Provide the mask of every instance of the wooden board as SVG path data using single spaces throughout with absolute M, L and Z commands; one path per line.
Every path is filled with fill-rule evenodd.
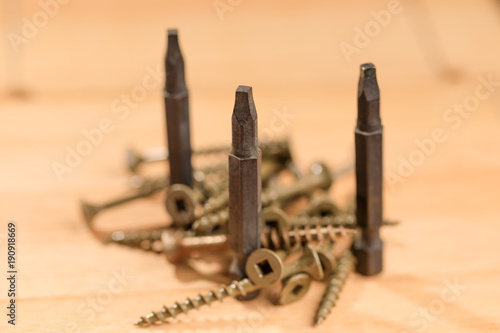
M 500 8 L 496 1 L 399 1 L 364 1 L 353 3 L 334 1 L 219 1 L 229 6 L 220 18 L 213 1 L 73 1 L 52 8 L 54 15 L 45 22 L 37 1 L 2 1 L 2 32 L 3 40 L 0 115 L 0 277 L 1 332 L 244 332 L 500 332 L 500 258 L 499 196 L 500 178 L 500 61 Z M 382 115 L 385 128 L 385 216 L 402 221 L 399 227 L 384 229 L 385 271 L 375 278 L 351 275 L 333 312 L 323 325 L 313 328 L 312 320 L 325 285 L 316 282 L 301 302 L 281 307 L 271 306 L 264 293 L 259 299 L 245 304 L 230 299 L 180 318 L 174 323 L 141 330 L 131 325 L 140 315 L 217 287 L 225 280 L 217 262 L 196 263 L 199 273 L 186 265 L 172 266 L 161 256 L 100 244 L 85 227 L 79 209 L 80 197 L 98 203 L 126 192 L 129 176 L 124 165 L 124 150 L 131 145 L 139 150 L 165 144 L 161 94 L 161 67 L 165 46 L 165 28 L 179 27 L 191 96 L 193 141 L 195 148 L 229 142 L 231 113 L 237 84 L 253 85 L 261 132 L 273 138 L 291 134 L 295 157 L 303 170 L 318 159 L 335 166 L 352 157 L 359 63 L 370 61 L 376 63 L 382 95 Z M 96 223 L 105 231 L 163 224 L 167 221 L 160 196 L 100 215 Z M 7 325 L 7 223 L 12 220 L 17 224 L 17 326 Z M 330 194 L 342 204 L 354 193 L 354 177 L 339 180 Z M 54 162 L 67 164 L 68 151 L 79 149 L 88 155 L 68 161 L 72 164 L 60 178 L 54 170 Z M 24 38 L 17 54 L 9 41 L 12 32 Z M 21 29 L 35 18 L 39 27 L 27 37 Z M 121 97 L 133 94 L 132 107 L 125 108 Z M 94 144 L 86 144 L 88 133 L 94 133 Z M 465 105 L 461 114 L 453 111 L 455 105 Z M 347 57 L 340 47 L 355 52 Z M 161 174 L 161 165 L 150 172 Z M 369 33 L 363 38 L 358 29 Z

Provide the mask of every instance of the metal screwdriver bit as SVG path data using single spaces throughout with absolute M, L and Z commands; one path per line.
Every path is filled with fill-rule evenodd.
M 239 86 L 236 91 L 234 110 L 232 116 L 232 146 L 229 155 L 229 217 L 228 230 L 231 248 L 235 254 L 235 262 L 231 270 L 235 277 L 245 277 L 245 264 L 248 257 L 252 252 L 261 247 L 260 237 L 261 233 L 261 152 L 258 146 L 258 135 L 257 114 L 253 99 L 252 88 L 247 86 Z
M 315 324 L 317 325 L 324 321 L 334 306 L 344 285 L 348 275 L 352 270 L 354 266 L 355 259 L 350 251 L 346 251 L 339 260 L 336 270 L 329 278 L 328 286 L 322 299 L 315 317 Z
M 183 184 L 187 186 L 191 186 L 192 180 L 191 149 L 188 92 L 185 80 L 184 61 L 179 46 L 177 30 L 168 30 L 168 43 L 167 52 L 165 60 L 166 80 L 164 96 L 167 131 L 168 148 L 170 171 L 170 180 L 171 184 Z
M 379 234 L 379 230 L 383 222 L 382 171 L 382 134 L 383 130 L 379 110 L 380 94 L 376 76 L 376 69 L 372 63 L 361 64 L 358 91 L 358 113 L 357 126 L 355 130 L 356 172 L 357 207 L 356 211 L 357 223 L 361 228 L 362 234 L 356 241 L 354 245 L 355 254 L 357 259 L 356 271 L 361 274 L 371 276 L 382 272 L 382 254 L 383 244 Z

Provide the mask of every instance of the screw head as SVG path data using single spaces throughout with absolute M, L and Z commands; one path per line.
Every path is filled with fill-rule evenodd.
M 168 212 L 176 223 L 182 226 L 185 226 L 189 224 L 194 214 L 196 200 L 196 196 L 193 190 L 189 187 L 183 184 L 174 184 L 168 188 L 166 197 L 165 202 L 166 208 Z
M 335 270 L 337 266 L 337 262 L 334 256 L 333 257 L 332 249 L 330 245 L 324 245 L 317 249 L 318 256 L 324 273 L 324 277 L 325 279 L 329 277 Z
M 267 249 L 259 249 L 255 251 L 248 257 L 245 269 L 248 277 L 254 284 L 261 286 L 269 286 L 279 281 L 282 276 L 284 267 L 281 258 L 274 252 Z
M 262 225 L 263 229 L 270 228 L 270 229 L 275 228 L 280 232 L 286 229 L 288 225 L 288 218 L 286 214 L 283 210 L 276 206 L 271 206 L 263 209 L 262 214 Z
M 340 211 L 339 209 L 330 199 L 326 198 L 327 199 L 313 199 L 307 212 L 309 215 L 314 216 L 334 216 L 338 215 Z
M 310 286 L 312 279 L 308 274 L 304 273 L 300 273 L 293 275 L 283 281 L 283 287 L 277 300 L 277 304 L 283 305 L 292 303 L 302 298 L 307 292 Z
M 319 281 L 324 279 L 324 273 L 318 253 L 310 244 L 303 247 L 303 254 L 301 259 L 301 267 L 305 273 L 307 273 L 315 280 Z

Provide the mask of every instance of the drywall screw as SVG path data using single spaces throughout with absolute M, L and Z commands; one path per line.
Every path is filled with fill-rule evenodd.
M 221 252 L 229 249 L 227 239 L 227 235 L 223 234 L 217 234 L 194 237 L 188 233 L 173 229 L 166 229 L 162 230 L 142 231 L 127 231 L 129 232 L 117 231 L 113 232 L 108 238 L 108 243 L 113 243 L 134 248 L 139 248 L 148 251 L 165 254 L 168 260 L 173 263 L 179 262 L 183 259 L 192 256 L 194 253 Z
M 311 228 L 315 228 L 319 226 L 327 226 L 329 225 L 338 227 L 342 226 L 346 228 L 356 228 L 356 222 L 355 215 L 351 214 L 340 214 L 333 216 L 317 216 L 301 215 L 290 218 L 288 224 L 292 227 L 298 227 L 303 228 L 307 227 Z
M 176 263 L 186 258 L 191 257 L 195 253 L 221 252 L 229 250 L 229 245 L 227 239 L 227 235 L 223 234 L 217 234 L 193 237 L 185 237 L 185 234 L 180 231 L 168 229 L 162 232 L 161 240 L 163 247 L 163 252 L 171 263 Z
M 152 312 L 148 315 L 140 318 L 136 325 L 145 327 L 158 322 L 163 322 L 169 318 L 173 318 L 182 313 L 187 314 L 187 312 L 193 309 L 198 309 L 204 305 L 210 305 L 213 301 L 218 301 L 222 302 L 224 298 L 231 297 L 235 298 L 239 296 L 246 296 L 257 291 L 265 285 L 258 284 L 253 282 L 248 277 L 238 281 L 233 281 L 232 283 L 217 290 L 211 291 L 204 295 L 199 294 L 196 298 L 188 298 L 182 303 L 176 302 L 173 306 L 169 307 L 164 306 L 159 312 Z M 270 270 L 266 271 L 265 278 L 266 285 L 276 283 L 281 279 L 283 271 L 283 265 L 279 257 L 271 251 L 262 249 L 254 251 L 258 253 L 252 258 L 252 254 L 248 259 L 247 264 L 254 265 L 253 260 L 272 262 L 274 266 Z
M 219 228 L 227 229 L 227 227 L 229 216 L 229 210 L 226 208 L 216 212 L 205 215 L 194 221 L 191 228 L 197 235 L 200 235 L 212 232 L 214 229 Z
M 126 153 L 127 167 L 131 172 L 135 173 L 140 166 L 145 163 L 151 163 L 155 162 L 168 161 L 169 157 L 168 150 L 166 147 L 153 147 L 149 148 L 143 152 L 138 152 L 131 148 L 127 149 Z M 217 146 L 202 148 L 198 150 L 193 150 L 191 155 L 208 155 L 226 153 L 229 151 L 229 146 L 225 145 L 221 146 Z
M 338 215 L 340 211 L 338 207 L 327 197 L 313 197 L 308 206 L 303 213 L 299 215 L 314 216 L 334 216 Z
M 203 216 L 205 216 L 221 209 L 228 206 L 229 196 L 229 192 L 227 189 L 223 191 L 217 196 L 213 196 L 208 199 L 203 205 L 202 216 L 198 217 L 199 219 Z
M 121 244 L 150 251 L 165 253 L 171 262 L 176 262 L 183 258 L 188 257 L 191 253 L 203 251 L 217 252 L 225 250 L 229 248 L 229 237 L 227 233 L 220 233 L 204 235 L 194 235 L 192 230 L 186 231 L 170 229 L 165 229 L 160 236 L 157 230 L 141 231 L 117 231 L 111 234 L 108 238 L 108 242 Z M 264 248 L 269 248 L 283 255 L 282 258 L 291 250 L 299 246 L 303 246 L 310 242 L 315 242 L 332 241 L 338 239 L 337 235 L 352 234 L 357 231 L 341 228 L 334 228 L 330 226 L 318 229 L 294 229 L 290 230 L 286 229 L 279 234 L 274 227 L 270 229 L 273 231 L 263 230 L 261 233 L 262 244 Z M 224 217 L 227 219 L 227 210 Z M 159 240 L 162 244 L 160 247 Z
M 144 198 L 150 196 L 159 191 L 162 190 L 168 186 L 168 181 L 164 178 L 150 180 L 142 184 L 137 193 L 127 196 L 105 203 L 96 205 L 97 204 L 91 204 L 83 200 L 80 201 L 83 214 L 86 223 L 90 226 L 95 216 L 102 211 L 122 204 L 127 203 L 140 198 Z
M 296 176 L 300 175 L 300 171 L 297 170 L 295 165 L 290 164 L 291 160 L 290 146 L 288 138 L 284 140 L 263 141 L 260 145 L 263 155 L 263 159 L 269 159 L 281 161 L 287 164 L 287 168 Z M 149 163 L 163 161 L 167 161 L 169 158 L 168 149 L 165 147 L 152 147 L 141 153 L 138 152 L 131 148 L 126 151 L 127 166 L 130 171 L 135 173 L 142 163 Z M 202 155 L 200 156 L 225 153 L 229 152 L 231 146 L 225 145 L 207 147 L 195 150 L 192 150 L 192 155 Z
M 382 137 L 383 129 L 381 121 L 379 108 L 380 94 L 376 76 L 376 69 L 372 63 L 361 64 L 358 91 L 358 117 L 355 132 L 356 167 L 356 207 L 357 224 L 361 227 L 361 236 L 355 241 L 354 250 L 357 260 L 356 271 L 361 274 L 370 276 L 380 273 L 383 268 L 383 245 L 379 231 L 383 222 L 382 153 Z
M 153 324 L 164 321 L 169 318 L 175 318 L 182 313 L 187 314 L 187 312 L 193 309 L 198 309 L 204 305 L 211 305 L 212 302 L 217 301 L 222 302 L 223 298 L 230 297 L 244 296 L 261 288 L 253 283 L 248 279 L 246 278 L 239 281 L 233 281 L 232 283 L 217 290 L 210 291 L 205 295 L 199 295 L 193 298 L 187 298 L 183 303 L 176 302 L 173 306 L 169 307 L 164 306 L 160 311 L 151 313 L 139 319 L 134 325 L 146 327 Z
M 356 215 L 352 213 L 341 213 L 337 215 L 314 215 L 312 216 L 303 214 L 291 217 L 288 217 L 284 211 L 280 208 L 275 206 L 272 206 L 264 209 L 262 215 L 263 225 L 269 227 L 287 228 L 291 229 L 298 228 L 312 228 L 332 226 L 333 227 L 343 227 L 347 229 L 353 229 L 357 228 Z M 396 221 L 384 220 L 383 223 L 384 226 L 393 226 L 400 223 Z
M 151 251 L 157 253 L 163 253 L 162 236 L 163 230 L 145 230 L 143 231 L 130 231 L 126 232 L 122 231 L 116 231 L 109 235 L 106 242 L 109 243 L 114 243 L 128 246 L 134 248 L 139 248 L 146 251 Z
M 167 190 L 165 201 L 166 210 L 172 218 L 175 226 L 181 228 L 185 228 L 189 226 L 192 221 L 195 214 L 195 209 L 198 204 L 206 200 L 206 196 L 201 190 L 187 186 L 183 184 L 172 184 Z
M 165 60 L 166 79 L 164 93 L 168 150 L 169 154 L 170 184 L 182 184 L 188 186 L 192 186 L 192 174 L 190 130 L 188 91 L 185 80 L 184 62 L 182 54 L 179 46 L 177 30 L 168 30 L 168 45 Z
M 295 165 L 291 163 L 290 144 L 289 139 L 284 140 L 264 141 L 260 144 L 260 148 L 262 151 L 263 159 L 275 161 L 279 161 L 286 164 L 288 169 L 296 176 L 300 175 L 300 171 L 298 171 Z M 131 172 L 135 173 L 142 164 L 155 162 L 168 161 L 169 157 L 168 150 L 166 147 L 151 147 L 142 152 L 138 152 L 130 147 L 126 152 L 127 167 Z M 215 155 L 229 152 L 230 148 L 228 145 L 219 145 L 221 146 L 205 147 L 200 149 L 196 149 L 191 152 L 191 155 L 201 156 L 210 155 Z
M 324 226 L 319 226 L 315 228 L 307 228 L 309 227 L 302 228 L 294 227 L 280 232 L 277 228 L 273 228 L 262 233 L 262 246 L 265 248 L 275 249 L 286 248 L 291 248 L 299 244 L 304 244 L 314 242 L 322 243 L 326 241 L 333 242 L 340 236 L 351 234 L 356 234 L 356 230 L 347 228 L 347 226 L 338 226 L 326 225 Z
M 315 318 L 315 324 L 319 324 L 324 321 L 335 305 L 341 291 L 344 285 L 348 275 L 353 269 L 355 264 L 355 258 L 350 251 L 346 251 L 338 261 L 338 265 L 336 270 L 329 278 L 329 282 L 323 297 L 321 301 L 317 312 Z
M 319 189 L 328 190 L 332 183 L 333 179 L 332 175 L 326 166 L 321 163 L 316 163 L 311 166 L 311 174 L 301 177 L 294 183 L 290 186 L 266 189 L 262 194 L 262 204 L 264 207 L 268 206 L 274 202 L 287 202 L 300 196 L 311 195 L 315 190 Z
M 229 156 L 229 214 L 228 229 L 230 246 L 236 256 L 231 269 L 231 274 L 235 277 L 240 278 L 245 276 L 245 264 L 249 254 L 261 247 L 260 239 L 261 227 L 261 189 L 262 185 L 261 174 L 261 152 L 258 146 L 258 126 L 257 114 L 253 98 L 252 88 L 247 86 L 239 86 L 236 91 L 234 110 L 232 114 L 232 144 Z
M 323 244 L 316 249 L 322 267 L 324 272 L 324 275 L 325 279 L 331 276 L 335 271 L 337 267 L 337 261 L 334 256 L 332 251 L 333 249 L 333 243 L 329 243 L 331 244 Z
M 297 260 L 285 266 L 283 273 L 283 278 L 287 278 L 293 275 L 301 272 L 306 273 L 310 275 L 312 279 L 317 280 L 323 280 L 324 276 L 324 272 L 317 251 L 313 249 L 312 244 L 307 244 L 303 246 L 303 253 L 301 257 Z
M 144 163 L 150 163 L 154 162 L 165 161 L 168 157 L 168 153 L 164 147 L 157 147 L 155 148 L 150 148 L 144 152 L 140 153 L 131 148 L 127 149 L 126 154 L 126 160 L 128 169 L 133 173 L 136 173 L 139 167 Z
M 299 300 L 306 294 L 310 287 L 312 279 L 307 273 L 297 273 L 282 280 L 282 288 L 278 296 L 274 302 L 277 304 L 282 305 L 290 304 Z

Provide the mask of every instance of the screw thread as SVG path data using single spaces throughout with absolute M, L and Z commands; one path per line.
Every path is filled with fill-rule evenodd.
M 350 229 L 357 227 L 357 222 L 356 215 L 352 213 L 346 213 L 333 216 L 322 216 L 306 215 L 306 214 L 294 217 L 289 220 L 289 225 L 292 227 L 310 227 L 315 228 L 318 226 L 326 226 L 330 225 L 336 227 L 342 227 Z M 383 226 L 395 226 L 400 223 L 397 221 L 387 220 L 383 220 Z
M 244 279 L 240 281 L 233 281 L 231 284 L 223 286 L 217 290 L 212 290 L 204 295 L 199 294 L 197 297 L 191 298 L 187 298 L 183 303 L 176 302 L 170 307 L 164 306 L 159 312 L 152 312 L 145 316 L 140 318 L 136 325 L 145 327 L 158 322 L 162 322 L 169 318 L 175 318 L 182 313 L 187 314 L 187 312 L 193 309 L 198 309 L 202 306 L 206 305 L 210 306 L 212 302 L 217 301 L 222 302 L 223 299 L 228 297 L 245 296 L 246 294 L 259 288 L 248 279 Z
M 203 208 L 203 214 L 204 216 L 219 210 L 228 205 L 229 197 L 229 192 L 227 191 L 227 185 L 223 191 L 220 191 L 219 195 L 210 198 L 204 203 Z M 225 183 L 226 186 L 227 184 L 227 182 L 223 182 Z
M 205 215 L 194 221 L 192 226 L 192 230 L 194 230 L 196 234 L 203 234 L 209 232 L 217 227 L 227 225 L 229 217 L 229 213 L 228 209 L 224 209 L 212 214 Z
M 356 216 L 353 214 L 340 214 L 342 215 L 328 216 L 320 216 L 302 215 L 291 218 L 289 222 L 290 226 L 293 227 L 297 226 L 302 228 L 307 227 L 327 226 L 330 225 L 335 227 L 356 228 Z
M 350 272 L 353 270 L 355 262 L 355 258 L 350 251 L 346 251 L 339 260 L 337 270 L 333 273 L 329 279 L 328 285 L 321 301 L 317 312 L 315 318 L 315 323 L 319 324 L 328 316 L 332 309 L 335 305 L 339 297 L 341 291 Z
M 261 240 L 263 248 L 275 249 L 290 248 L 297 244 L 301 244 L 302 245 L 311 242 L 317 242 L 334 241 L 340 237 L 348 234 L 352 234 L 356 233 L 356 230 L 351 228 L 347 229 L 346 226 L 338 226 L 338 227 L 330 225 L 320 226 L 319 225 L 314 228 L 306 226 L 303 229 L 296 226 L 289 229 L 280 230 L 276 228 L 271 228 L 262 232 Z

